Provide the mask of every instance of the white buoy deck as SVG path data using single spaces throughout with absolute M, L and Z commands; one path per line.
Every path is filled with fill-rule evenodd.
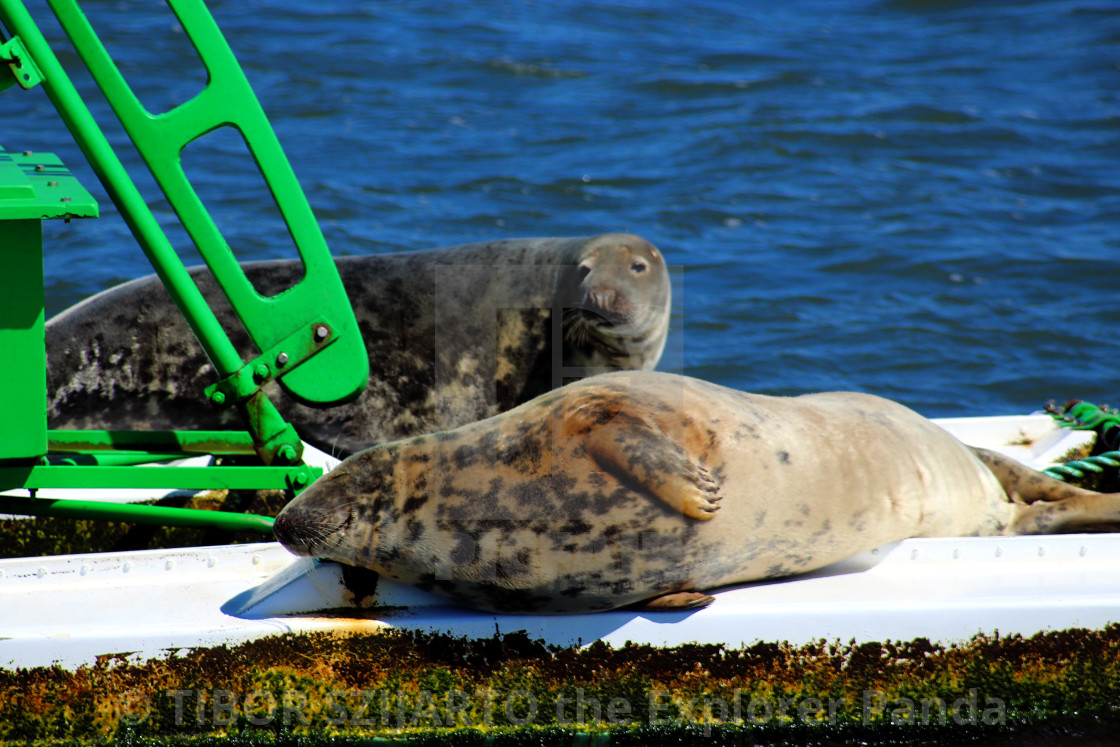
M 70 669 L 118 653 L 142 660 L 177 649 L 238 643 L 281 632 L 370 631 L 392 627 L 476 637 L 519 631 L 555 644 L 587 644 L 598 639 L 617 646 L 629 641 L 658 645 L 704 642 L 740 646 L 762 641 L 788 641 L 794 645 L 819 640 L 857 641 L 926 639 L 946 643 L 966 640 L 979 633 L 1024 634 L 1078 627 L 1098 630 L 1120 618 L 1120 533 L 992 538 L 913 539 L 876 549 L 808 575 L 777 582 L 751 584 L 719 591 L 710 607 L 690 612 L 613 612 L 568 616 L 496 615 L 467 610 L 412 588 L 380 579 L 370 607 L 354 610 L 339 565 L 296 559 L 276 543 L 0 560 L 0 668 L 59 665 Z M 1093 439 L 1093 433 L 1058 429 L 1048 415 L 937 420 L 964 442 L 997 449 L 1039 469 Z

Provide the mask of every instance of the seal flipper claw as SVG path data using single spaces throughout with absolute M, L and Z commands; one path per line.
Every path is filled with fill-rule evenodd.
M 693 519 L 707 520 L 712 518 L 719 509 L 720 485 L 704 466 L 696 462 L 686 450 L 669 435 L 639 419 L 620 416 L 587 436 L 587 451 L 598 464 L 627 483 L 641 487 L 674 509 Z
M 715 598 L 702 592 L 687 591 L 669 593 L 650 599 L 635 605 L 634 609 L 655 611 L 664 610 L 693 609 L 699 609 L 707 606 L 713 602 Z
M 718 502 L 723 499 L 719 492 L 719 484 L 706 468 L 702 465 L 696 465 L 697 486 L 700 492 L 697 498 L 698 510 L 706 514 L 710 515 L 719 509 Z

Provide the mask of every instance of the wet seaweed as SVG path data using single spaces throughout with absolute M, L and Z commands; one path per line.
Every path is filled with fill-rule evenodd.
M 240 744 L 688 744 L 699 738 L 718 744 L 1012 744 L 1032 733 L 1095 734 L 1120 727 L 1120 624 L 1098 631 L 1076 629 L 1023 636 L 978 636 L 963 644 L 943 645 L 924 640 L 859 644 L 821 641 L 803 646 L 768 642 L 734 649 L 716 644 L 691 644 L 668 648 L 638 644 L 559 647 L 516 633 L 476 639 L 393 630 L 375 634 L 285 634 L 237 645 L 195 649 L 141 662 L 111 655 L 73 671 L 52 667 L 0 671 L 0 745 L 113 744 L 157 745 Z

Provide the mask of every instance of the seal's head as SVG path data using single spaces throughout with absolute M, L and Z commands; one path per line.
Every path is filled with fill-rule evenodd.
M 582 245 L 574 265 L 567 270 L 561 279 L 564 289 L 558 298 L 564 305 L 564 333 L 571 355 L 567 365 L 643 369 L 653 368 L 662 353 L 669 328 L 671 286 L 665 260 L 655 246 L 638 236 L 617 233 L 598 236 Z
M 298 495 L 278 514 L 273 529 L 275 537 L 287 549 L 296 555 L 345 562 L 349 564 L 369 567 L 377 551 L 383 512 L 388 510 L 393 487 L 392 455 L 386 452 L 370 451 L 350 457 Z

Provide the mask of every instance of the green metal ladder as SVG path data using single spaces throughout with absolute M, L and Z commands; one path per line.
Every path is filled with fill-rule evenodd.
M 201 93 L 166 112 L 149 113 L 131 90 L 75 0 L 48 0 L 50 7 L 139 152 L 261 354 L 248 361 L 241 358 L 21 0 L 0 0 L 0 88 L 42 85 L 214 365 L 220 379 L 205 392 L 213 404 L 238 408 L 248 432 L 176 432 L 48 431 L 46 427 L 45 352 L 41 218 L 96 217 L 96 203 L 51 154 L 8 154 L 0 149 L 0 259 L 11 272 L 0 287 L 13 302 L 0 311 L 0 355 L 5 356 L 0 390 L 0 490 L 80 487 L 275 488 L 301 489 L 322 471 L 302 463 L 302 442 L 261 390 L 273 379 L 305 405 L 331 406 L 358 397 L 368 381 L 369 361 L 350 305 L 323 236 L 275 134 L 233 54 L 202 0 L 166 0 L 210 76 Z M 254 289 L 181 168 L 181 153 L 188 144 L 223 126 L 240 132 L 273 196 L 305 267 L 302 281 L 275 296 L 264 297 Z M 235 518 L 177 509 L 0 496 L 0 512 L 40 515 L 80 515 L 152 523 L 228 526 Z M 150 462 L 197 454 L 259 456 L 262 467 L 151 467 Z M 270 521 L 251 516 L 248 527 L 267 531 Z M 5 170 L 12 185 L 5 194 Z

